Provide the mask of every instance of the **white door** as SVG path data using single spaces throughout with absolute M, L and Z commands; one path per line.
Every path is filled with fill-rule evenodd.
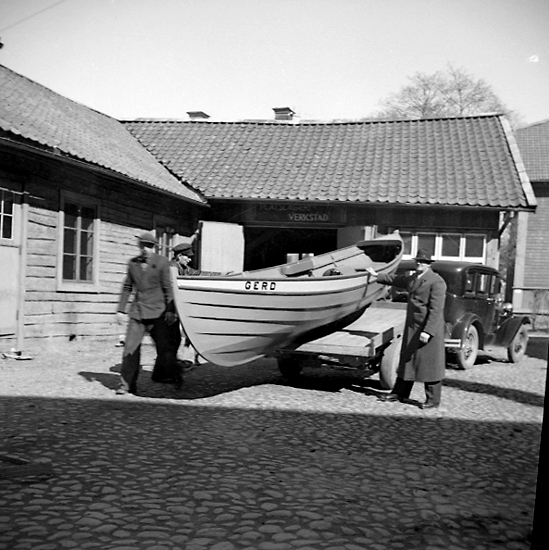
M 17 321 L 18 287 L 19 259 L 18 248 L 4 246 L 0 243 L 0 264 L 2 267 L 0 270 L 0 335 L 13 335 L 16 331 Z
M 200 269 L 204 271 L 225 272 L 242 272 L 244 263 L 244 236 L 243 227 L 239 225 L 219 222 L 201 221 L 199 229 L 199 243 Z
M 18 225 L 16 221 L 20 206 L 20 196 L 9 190 L 0 187 L 0 305 L 0 336 L 12 335 L 16 334 L 17 320 L 17 310 L 19 298 L 19 238 Z

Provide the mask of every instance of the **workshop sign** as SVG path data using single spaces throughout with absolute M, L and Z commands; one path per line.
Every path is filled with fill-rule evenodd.
M 346 214 L 344 210 L 340 208 L 303 204 L 266 203 L 255 206 L 254 221 L 268 223 L 281 223 L 287 225 L 312 225 L 340 225 L 345 223 L 346 219 Z

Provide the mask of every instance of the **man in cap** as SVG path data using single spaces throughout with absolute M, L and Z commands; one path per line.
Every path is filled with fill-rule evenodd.
M 440 404 L 443 378 L 445 373 L 444 323 L 444 309 L 446 285 L 443 279 L 431 269 L 432 257 L 428 251 L 420 249 L 415 259 L 416 271 L 411 276 L 403 275 L 378 274 L 371 267 L 367 271 L 380 283 L 395 286 L 408 292 L 408 301 L 402 347 L 395 386 L 390 394 L 381 397 L 380 400 L 391 402 L 395 401 L 406 402 L 409 398 L 415 380 L 425 384 L 426 401 L 419 406 L 423 409 L 438 408 Z
M 173 258 L 173 264 L 177 267 L 179 275 L 184 276 L 193 276 L 200 275 L 202 272 L 191 267 L 190 265 L 194 256 L 193 243 L 191 239 L 185 239 L 174 247 L 172 248 Z
M 193 243 L 193 238 L 184 238 L 181 242 L 174 246 L 172 250 L 173 256 L 172 261 L 172 265 L 176 267 L 180 276 L 220 275 L 216 272 L 207 272 L 198 270 L 190 266 L 194 256 Z M 176 323 L 170 327 L 171 340 L 174 348 L 174 354 L 179 365 L 184 369 L 191 369 L 196 361 L 196 353 L 189 340 L 185 337 L 183 353 L 183 358 L 180 362 L 177 358 L 177 353 L 184 335 L 181 330 L 180 323 Z
M 141 253 L 129 261 L 117 309 L 117 315 L 119 323 L 125 322 L 125 311 L 130 295 L 134 294 L 134 299 L 130 307 L 128 324 L 124 344 L 121 373 L 121 384 L 116 394 L 136 393 L 140 364 L 141 343 L 145 333 L 149 333 L 155 343 L 157 354 L 155 365 L 156 376 L 152 377 L 153 381 L 174 383 L 179 387 L 182 382 L 178 367 L 173 356 L 170 340 L 170 326 L 177 322 L 170 273 L 170 265 L 167 258 L 154 253 L 154 247 L 157 243 L 156 238 L 150 233 L 144 233 L 138 236 L 138 245 Z M 161 372 L 162 376 L 157 375 Z

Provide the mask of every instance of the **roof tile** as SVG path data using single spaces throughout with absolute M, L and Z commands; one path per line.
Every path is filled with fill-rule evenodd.
M 204 199 L 194 190 L 187 187 L 160 164 L 157 159 L 138 142 L 119 121 L 70 100 L 37 83 L 22 76 L 0 65 L 0 130 L 16 135 L 51 149 L 55 149 L 71 158 L 81 160 L 106 169 L 191 201 L 205 203 Z
M 549 181 L 549 119 L 544 121 L 538 122 L 519 129 L 515 133 L 515 137 L 527 172 L 531 181 Z
M 525 192 L 499 115 L 486 115 L 473 117 L 418 120 L 280 123 L 275 122 L 129 121 L 124 123 L 136 138 L 176 175 L 188 182 L 210 199 L 252 197 L 265 200 L 296 198 L 300 200 L 443 205 L 484 206 L 497 208 L 530 207 L 528 196 Z

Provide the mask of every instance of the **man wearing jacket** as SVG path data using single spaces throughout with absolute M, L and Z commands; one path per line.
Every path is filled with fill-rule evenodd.
M 444 323 L 444 309 L 446 285 L 443 279 L 431 269 L 431 254 L 424 250 L 419 250 L 416 259 L 416 271 L 412 276 L 377 274 L 372 268 L 367 270 L 380 283 L 394 286 L 409 292 L 402 348 L 395 386 L 390 394 L 381 397 L 381 401 L 406 401 L 410 395 L 415 380 L 425 384 L 426 402 L 419 406 L 423 409 L 438 408 L 441 400 L 442 382 L 445 372 Z
M 127 331 L 124 344 L 121 373 L 121 384 L 116 394 L 136 393 L 140 364 L 141 343 L 145 333 L 149 333 L 155 343 L 157 355 L 151 380 L 159 382 L 174 382 L 178 388 L 183 382 L 172 352 L 173 347 L 170 342 L 170 325 L 177 321 L 170 275 L 170 265 L 168 259 L 153 252 L 154 247 L 157 242 L 152 233 L 144 233 L 137 238 L 140 254 L 129 261 L 117 309 L 118 323 L 124 323 L 126 306 L 133 292 L 134 298 L 129 310 Z

